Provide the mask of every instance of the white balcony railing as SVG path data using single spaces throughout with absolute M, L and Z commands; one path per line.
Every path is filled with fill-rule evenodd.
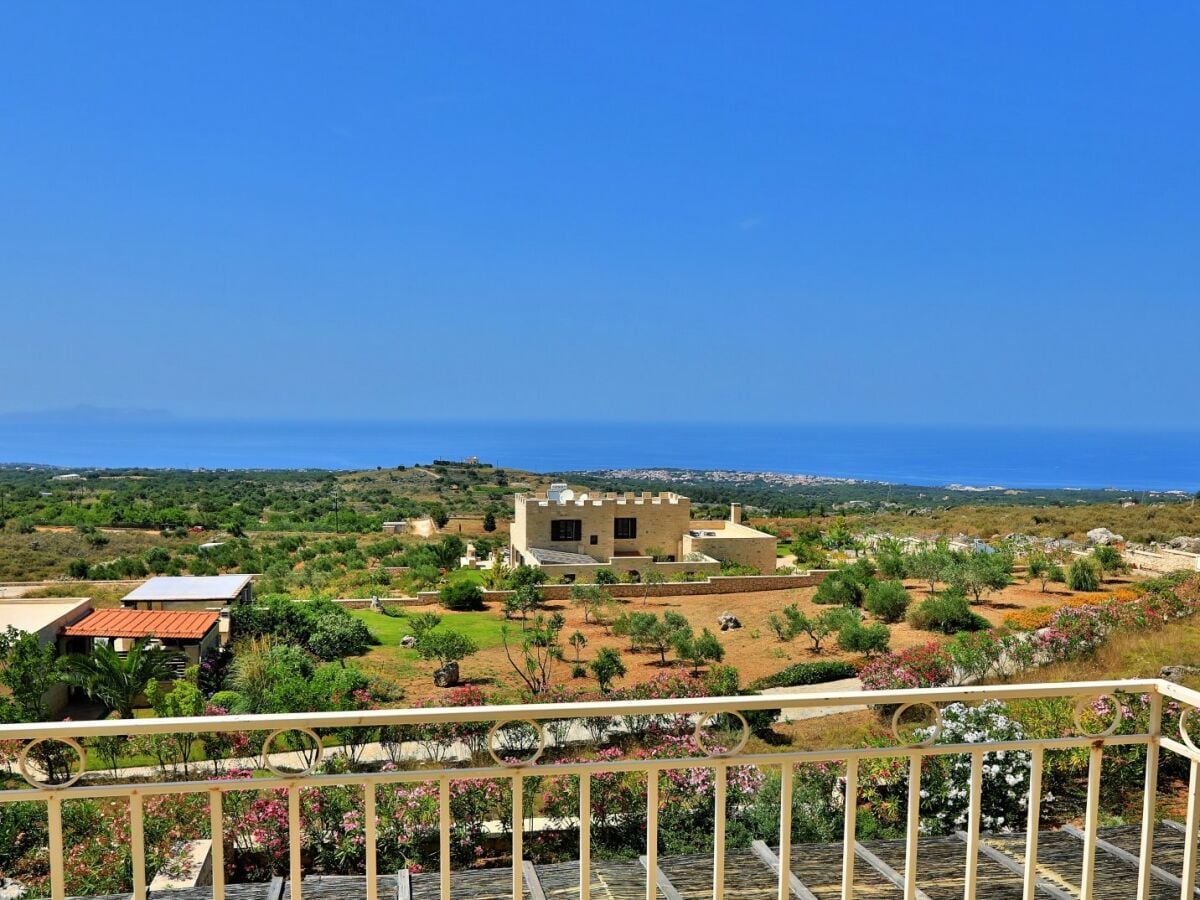
M 856 866 L 875 866 L 892 880 L 905 900 L 920 899 L 922 761 L 931 756 L 961 754 L 971 759 L 969 811 L 962 833 L 961 885 L 964 898 L 980 897 L 979 863 L 996 852 L 981 833 L 980 808 L 985 754 L 1011 750 L 1029 755 L 1028 798 L 1023 857 L 1018 854 L 1008 869 L 1019 879 L 1023 900 L 1047 896 L 1097 897 L 1097 853 L 1114 849 L 1098 837 L 1101 802 L 1101 769 L 1106 748 L 1134 745 L 1145 748 L 1146 763 L 1139 852 L 1126 854 L 1131 886 L 1125 896 L 1149 900 L 1168 888 L 1186 900 L 1195 896 L 1200 799 L 1200 754 L 1186 730 L 1191 711 L 1200 705 L 1200 693 L 1163 680 L 1143 680 L 851 693 L 811 693 L 721 698 L 370 711 L 348 713 L 17 724 L 0 726 L 0 741 L 22 742 L 18 769 L 30 786 L 0 792 L 0 803 L 31 801 L 46 804 L 49 840 L 50 894 L 57 900 L 65 897 L 63 803 L 80 798 L 124 798 L 128 801 L 134 899 L 147 896 L 144 802 L 163 794 L 207 794 L 213 841 L 213 898 L 225 898 L 225 795 L 232 791 L 277 789 L 286 792 L 289 890 L 292 900 L 301 900 L 305 875 L 301 825 L 301 788 L 353 785 L 361 788 L 365 836 L 365 883 L 368 900 L 377 899 L 377 789 L 386 784 L 437 784 L 440 897 L 451 897 L 451 784 L 462 779 L 497 779 L 511 784 L 511 879 L 513 900 L 521 900 L 530 876 L 523 854 L 526 778 L 541 776 L 578 776 L 578 898 L 588 900 L 592 893 L 592 778 L 614 772 L 645 772 L 645 834 L 644 859 L 646 900 L 659 896 L 659 774 L 670 770 L 711 768 L 715 785 L 711 898 L 723 900 L 726 888 L 726 788 L 731 767 L 753 766 L 782 772 L 775 862 L 778 900 L 815 896 L 792 875 L 792 780 L 795 766 L 804 762 L 844 764 L 844 821 L 837 892 L 823 896 L 854 897 Z M 449 723 L 488 723 L 486 750 L 463 767 L 438 762 L 424 767 L 330 774 L 318 771 L 319 750 L 299 772 L 286 772 L 277 757 L 263 756 L 263 771 L 251 782 L 191 773 L 184 779 L 147 781 L 119 774 L 95 781 L 82 778 L 86 746 L 99 738 L 144 735 L 268 732 L 264 752 L 282 732 L 297 731 L 313 737 L 329 729 L 430 726 Z M 689 725 L 703 750 L 706 726 L 719 714 L 743 726 L 729 746 L 702 757 L 559 760 L 552 757 L 570 733 L 549 723 L 630 717 L 669 717 Z M 745 712 L 777 708 L 856 707 L 865 703 L 894 707 L 891 746 L 748 753 Z M 1038 866 L 1043 760 L 1047 751 L 1087 751 L 1086 811 L 1081 832 L 1082 862 L 1076 885 L 1065 888 L 1047 883 Z M 986 743 L 935 743 L 940 708 L 947 704 L 1069 697 L 1076 711 L 1073 735 Z M 892 870 L 864 851 L 856 832 L 860 763 L 875 758 L 907 759 L 908 778 L 903 870 Z M 1175 875 L 1156 865 L 1153 859 L 1160 752 L 1172 752 L 1190 763 L 1182 863 Z M 1098 697 L 1122 695 L 1148 697 L 1149 727 L 1134 734 L 1117 734 L 1118 716 L 1100 734 L 1087 731 L 1097 720 L 1081 713 Z M 71 746 L 83 761 L 59 784 L 48 783 L 35 761 L 54 740 Z M 502 758 L 492 744 L 503 725 L 530 722 L 537 741 L 523 761 Z M 903 724 L 905 709 L 923 709 L 934 724 L 915 743 Z M 1164 700 L 1183 708 L 1177 734 L 1162 734 Z

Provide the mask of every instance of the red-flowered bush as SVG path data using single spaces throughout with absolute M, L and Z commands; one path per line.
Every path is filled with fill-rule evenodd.
M 935 687 L 949 682 L 952 675 L 952 662 L 949 654 L 938 642 L 929 642 L 899 651 L 884 654 L 863 668 L 860 675 L 865 688 L 869 690 L 891 690 Z

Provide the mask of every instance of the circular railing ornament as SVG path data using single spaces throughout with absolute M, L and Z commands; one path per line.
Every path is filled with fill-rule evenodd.
M 509 719 L 493 723 L 487 734 L 485 744 L 489 753 L 494 761 L 499 765 L 512 768 L 534 765 L 543 754 L 546 746 L 545 729 L 535 722 L 527 719 Z M 538 739 L 538 744 L 532 755 L 526 759 L 507 760 L 498 756 L 494 744 L 494 738 L 499 734 L 500 730 L 515 723 L 522 723 L 530 726 L 536 734 Z
M 724 713 L 706 713 L 697 721 L 693 734 L 693 738 L 698 748 L 702 750 L 711 758 L 729 757 L 739 754 L 746 746 L 750 737 L 750 728 L 744 716 L 739 711 L 729 711 Z M 719 751 L 709 748 L 704 742 L 704 726 L 717 715 L 730 715 L 735 717 L 739 720 L 741 727 L 740 739 L 731 748 Z
M 905 747 L 918 748 L 932 746 L 941 735 L 944 725 L 941 710 L 935 705 L 927 701 L 915 701 L 901 705 L 894 711 L 891 721 L 891 731 L 898 744 Z M 920 741 L 915 742 L 907 740 L 900 733 L 901 719 L 908 710 L 921 706 L 927 707 L 932 711 L 934 720 L 929 735 Z
M 27 783 L 36 789 L 59 790 L 67 788 L 75 784 L 85 774 L 87 766 L 87 756 L 86 751 L 81 744 L 71 737 L 42 737 L 34 740 L 23 747 L 18 757 L 18 771 Z M 38 781 L 29 772 L 27 766 L 29 754 L 36 746 L 50 742 L 58 742 L 70 747 L 76 752 L 79 760 L 79 770 L 69 779 L 58 784 Z
M 1121 704 L 1115 695 L 1100 693 L 1080 696 L 1074 705 L 1073 714 L 1074 724 L 1080 735 L 1090 738 L 1102 738 L 1112 736 L 1119 726 L 1121 719 Z M 1106 728 L 1097 732 L 1091 732 L 1083 725 L 1082 716 L 1086 705 L 1104 698 L 1108 699 L 1114 707 L 1112 714 L 1112 720 Z
M 1195 709 L 1191 707 L 1186 707 L 1180 712 L 1179 724 L 1178 728 L 1181 739 L 1188 748 L 1195 752 L 1200 753 L 1200 749 L 1194 742 L 1187 728 L 1188 721 Z
M 321 740 L 314 730 L 304 727 L 280 728 L 270 733 L 264 741 L 262 747 L 261 761 L 263 766 L 277 776 L 284 778 L 296 778 L 308 776 L 313 773 L 323 760 L 324 750 Z M 295 732 L 304 734 L 311 738 L 314 744 L 315 759 L 306 767 L 298 771 L 293 772 L 280 769 L 270 759 L 272 742 L 279 736 L 289 732 Z M 294 752 L 302 755 L 305 751 L 285 751 L 276 752 Z

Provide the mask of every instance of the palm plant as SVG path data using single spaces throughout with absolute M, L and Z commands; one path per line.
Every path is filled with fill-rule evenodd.
M 64 681 L 80 688 L 92 699 L 102 704 L 110 711 L 116 711 L 121 718 L 133 718 L 136 699 L 144 694 L 148 684 L 168 680 L 173 674 L 169 663 L 179 654 L 147 646 L 149 638 L 137 640 L 124 656 L 107 645 L 97 645 L 91 654 L 69 656 L 64 661 Z

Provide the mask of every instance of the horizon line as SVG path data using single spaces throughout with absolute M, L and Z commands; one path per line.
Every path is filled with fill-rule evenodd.
M 704 428 L 749 427 L 776 429 L 812 428 L 891 429 L 1032 430 L 1065 432 L 1082 431 L 1121 433 L 1140 432 L 1164 432 L 1200 435 L 1200 426 L 1191 424 L 1145 423 L 1118 425 L 1106 423 L 1077 423 L 945 421 L 832 420 L 726 419 L 599 418 L 433 417 L 392 417 L 322 416 L 314 417 L 237 415 L 219 416 L 182 414 L 167 410 L 144 410 L 84 405 L 43 410 L 0 410 L 0 423 L 30 425 L 181 425 L 256 424 L 289 426 L 316 425 L 343 426 L 522 426 L 604 427 L 619 426 L 673 428 Z

